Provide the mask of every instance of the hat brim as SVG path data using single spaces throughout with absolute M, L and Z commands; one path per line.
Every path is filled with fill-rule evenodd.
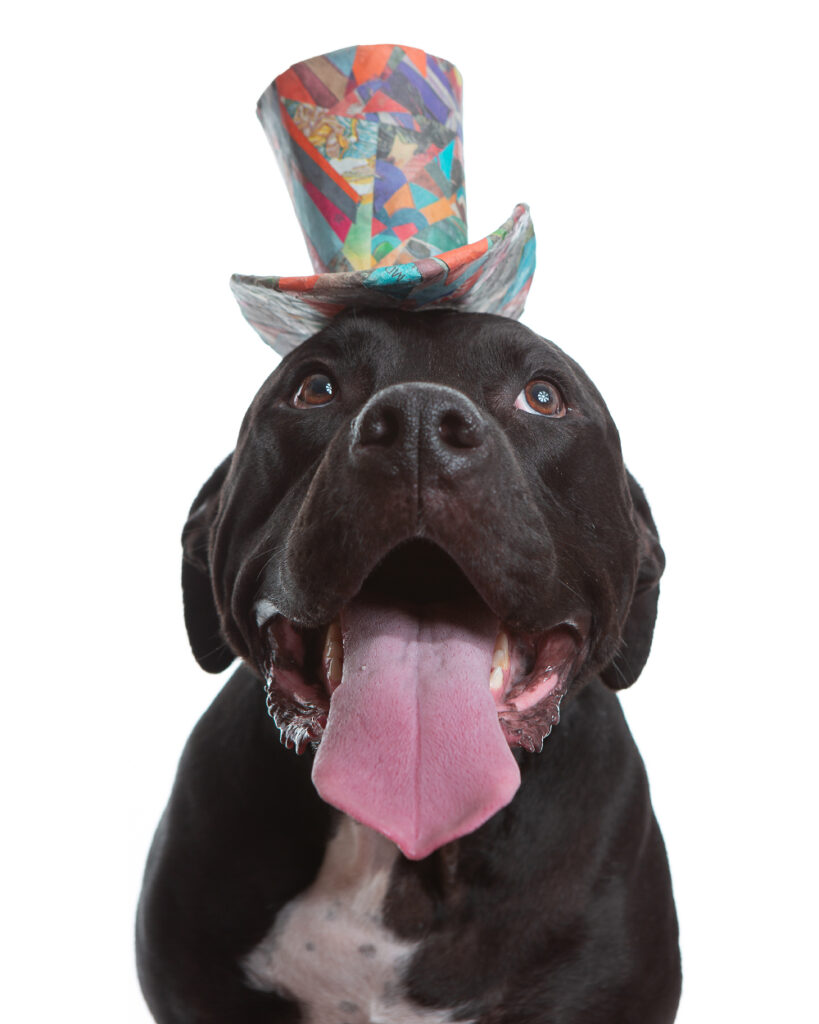
M 283 356 L 324 327 L 335 315 L 347 308 L 391 308 L 413 310 L 433 308 L 454 308 L 469 312 L 490 312 L 516 319 L 522 314 L 535 266 L 535 236 L 528 207 L 520 203 L 506 222 L 493 233 L 476 242 L 416 262 L 391 265 L 370 270 L 299 277 L 260 277 L 232 275 L 231 287 L 244 316 L 266 343 Z

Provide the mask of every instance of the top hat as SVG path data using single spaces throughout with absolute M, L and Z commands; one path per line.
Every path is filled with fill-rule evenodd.
M 246 319 L 275 350 L 284 355 L 348 307 L 417 309 L 448 308 L 520 317 L 535 265 L 535 239 L 528 208 L 519 204 L 501 228 L 476 242 L 467 243 L 461 106 L 462 78 L 453 64 L 414 48 L 395 45 L 353 46 L 295 64 L 273 81 L 258 102 L 257 112 L 283 172 L 316 273 L 306 277 L 261 277 L 234 275 L 230 284 Z

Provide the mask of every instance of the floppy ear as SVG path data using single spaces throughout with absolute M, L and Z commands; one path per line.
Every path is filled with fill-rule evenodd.
M 192 506 L 182 536 L 183 551 L 182 583 L 185 621 L 191 648 L 200 666 L 208 672 L 217 673 L 229 667 L 235 656 L 226 643 L 222 633 L 211 581 L 209 541 L 211 527 L 218 509 L 221 489 L 232 461 L 230 455 L 215 471 L 199 492 Z
M 636 584 L 631 606 L 623 630 L 621 645 L 613 659 L 601 673 L 602 680 L 613 690 L 623 689 L 633 684 L 639 676 L 648 658 L 650 650 L 656 617 L 659 592 L 659 581 L 665 565 L 665 557 L 659 542 L 656 527 L 642 489 L 631 474 L 627 474 L 630 494 L 633 502 L 635 520 L 639 533 L 640 558 Z

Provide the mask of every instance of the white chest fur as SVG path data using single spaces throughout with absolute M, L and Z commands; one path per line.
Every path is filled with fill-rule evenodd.
M 416 945 L 397 939 L 383 924 L 382 908 L 397 850 L 389 840 L 345 816 L 327 851 L 315 883 L 282 909 L 265 939 L 246 958 L 243 965 L 251 986 L 299 1001 L 306 1024 L 447 1024 L 454 1019 L 450 1012 L 425 1010 L 409 1003 L 403 994 L 401 976 Z

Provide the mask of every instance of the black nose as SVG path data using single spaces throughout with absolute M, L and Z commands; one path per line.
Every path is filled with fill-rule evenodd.
M 394 470 L 403 463 L 431 463 L 440 469 L 452 472 L 462 471 L 483 461 L 487 442 L 487 424 L 479 409 L 463 394 L 451 388 L 427 383 L 405 383 L 386 388 L 374 395 L 357 416 L 352 427 L 352 456 Z

